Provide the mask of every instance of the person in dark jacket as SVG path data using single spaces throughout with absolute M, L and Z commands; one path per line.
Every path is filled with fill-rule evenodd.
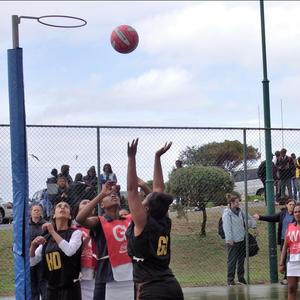
M 280 152 L 280 158 L 278 162 L 279 177 L 280 181 L 279 185 L 280 189 L 280 195 L 281 199 L 285 199 L 285 191 L 287 187 L 289 199 L 293 197 L 292 190 L 292 177 L 294 176 L 295 170 L 294 163 L 292 159 L 288 156 L 286 155 L 287 151 L 284 147 Z
M 96 173 L 95 166 L 91 166 L 87 172 L 87 175 L 83 177 L 83 180 L 87 185 L 97 187 L 98 181 L 97 182 L 97 177 Z
M 30 267 L 31 285 L 31 290 L 32 300 L 40 300 L 38 299 L 46 300 L 46 282 L 43 276 L 43 272 L 41 263 L 38 263 L 37 265 Z M 42 235 L 43 232 L 42 225 L 47 222 L 42 218 L 42 213 L 43 209 L 41 205 L 37 204 L 33 204 L 30 209 L 30 219 L 29 223 L 30 231 L 30 243 L 38 236 Z
M 66 178 L 64 176 L 60 175 L 58 175 L 57 182 L 57 192 L 53 197 L 51 200 L 52 201 L 52 205 L 54 206 L 59 202 L 64 201 L 68 203 L 69 203 L 69 198 L 70 190 L 69 185 Z
M 73 180 L 70 174 L 69 175 L 70 166 L 68 165 L 62 165 L 61 168 L 61 173 L 58 175 L 64 176 L 66 179 L 68 184 L 70 185 L 73 181 Z
M 88 199 L 86 190 L 88 187 L 88 185 L 83 181 L 83 177 L 81 173 L 77 173 L 75 177 L 74 181 L 70 186 L 68 203 L 70 204 L 71 208 L 72 215 L 74 215 L 75 211 L 75 208 L 79 205 L 80 201 L 84 199 Z
M 85 190 L 86 190 L 86 199 L 93 199 L 97 194 L 98 180 L 95 168 L 95 166 L 91 166 L 87 172 L 87 175 L 83 177 L 83 180 L 84 182 L 87 186 Z
M 261 215 L 255 214 L 254 213 L 253 218 L 257 220 L 269 222 L 278 223 L 277 242 L 278 245 L 280 245 L 280 249 L 281 251 L 284 243 L 285 235 L 285 233 L 289 223 L 291 223 L 295 222 L 295 220 L 293 214 L 293 210 L 297 202 L 293 199 L 288 199 L 286 202 L 286 207 L 276 214 L 267 216 L 268 215 Z M 284 279 L 280 282 L 283 284 L 287 284 L 287 279 L 286 274 L 285 272 L 284 277 Z
M 57 182 L 58 170 L 55 168 L 53 168 L 51 172 L 52 177 L 47 178 L 46 184 L 56 184 Z
M 263 161 L 262 161 L 258 169 L 257 174 L 260 179 L 262 182 L 264 186 L 265 189 L 266 175 L 266 160 L 265 160 Z M 272 172 L 273 180 L 275 180 L 277 179 L 276 172 L 276 168 L 274 163 L 272 161 Z

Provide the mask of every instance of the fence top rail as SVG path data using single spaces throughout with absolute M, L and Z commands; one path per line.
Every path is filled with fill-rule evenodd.
M 262 130 L 291 131 L 299 131 L 300 129 L 300 128 L 275 128 L 253 127 L 206 127 L 172 126 L 119 126 L 97 125 L 38 125 L 30 124 L 32 125 L 27 124 L 26 127 L 31 128 L 78 128 L 111 129 L 184 129 L 189 130 L 187 129 L 197 130 L 201 129 L 214 130 L 250 130 L 248 131 L 255 130 Z M 0 124 L 0 127 L 10 127 L 10 124 Z

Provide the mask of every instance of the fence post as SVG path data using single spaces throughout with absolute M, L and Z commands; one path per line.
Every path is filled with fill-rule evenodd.
M 274 192 L 274 185 L 272 168 L 272 157 L 271 134 L 271 125 L 270 110 L 269 87 L 269 81 L 267 75 L 267 65 L 266 48 L 265 31 L 264 8 L 264 1 L 260 0 L 261 31 L 262 43 L 262 50 L 263 72 L 263 92 L 264 114 L 265 140 L 266 169 L 266 175 L 265 194 L 267 201 L 267 210 L 269 215 L 273 215 L 275 213 Z M 277 260 L 277 250 L 276 239 L 275 224 L 268 222 L 269 252 L 270 278 L 271 283 L 278 283 Z
M 247 281 L 248 285 L 250 283 L 249 278 L 250 280 L 249 271 L 249 248 L 248 229 L 248 198 L 247 173 L 247 138 L 246 133 L 247 135 L 246 129 L 243 129 L 243 155 L 244 161 L 243 159 L 244 169 L 244 185 L 245 205 L 245 242 L 246 252 L 246 271 Z
M 100 167 L 100 129 L 101 128 L 97 127 L 97 175 L 98 173 L 97 180 L 97 188 L 99 194 L 101 190 L 100 176 L 101 172 Z M 100 207 L 98 203 L 98 215 L 100 212 Z

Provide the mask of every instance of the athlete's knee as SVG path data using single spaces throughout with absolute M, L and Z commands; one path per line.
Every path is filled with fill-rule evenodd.
M 288 287 L 288 293 L 291 295 L 295 295 L 297 291 L 297 284 L 289 284 Z

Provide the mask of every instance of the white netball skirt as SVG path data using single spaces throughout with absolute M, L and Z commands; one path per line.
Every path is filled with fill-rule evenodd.
M 93 279 L 91 280 L 81 280 L 80 285 L 81 285 L 81 289 L 82 299 L 85 300 L 93 300 L 93 297 L 95 285 L 95 280 Z
M 105 299 L 114 300 L 121 300 L 119 299 L 126 300 L 133 300 L 134 298 L 134 284 L 132 280 L 128 281 L 114 281 L 106 283 L 106 292 Z
M 300 261 L 289 261 L 287 264 L 287 277 L 300 277 Z
M 94 270 L 90 268 L 82 267 L 81 272 L 81 277 L 80 281 L 82 298 L 84 300 L 93 300 L 94 289 L 95 287 Z

